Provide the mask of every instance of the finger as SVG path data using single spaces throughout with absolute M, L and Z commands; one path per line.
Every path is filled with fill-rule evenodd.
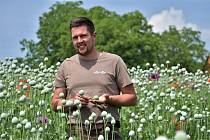
M 102 104 L 104 103 L 98 100 L 90 100 L 91 103 L 96 104 Z
M 82 105 L 87 105 L 89 103 L 85 102 L 81 102 Z
M 81 102 L 85 104 L 88 104 L 90 102 L 87 100 L 82 100 L 81 98 Z
M 95 104 L 98 103 L 94 100 L 90 100 L 91 103 Z
M 89 104 L 87 103 L 90 101 L 85 99 L 80 96 L 76 95 L 75 97 L 74 95 L 74 99 L 81 100 L 79 101 L 83 104 Z
M 90 97 L 84 96 L 85 95 L 82 96 L 78 95 L 79 97 L 85 99 L 86 100 L 90 100 Z

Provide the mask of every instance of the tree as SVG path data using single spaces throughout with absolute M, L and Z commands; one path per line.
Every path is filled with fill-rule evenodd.
M 31 59 L 37 57 L 43 59 L 46 55 L 52 64 L 63 60 L 67 57 L 72 56 L 75 52 L 72 46 L 70 38 L 69 26 L 69 22 L 73 17 L 82 16 L 86 16 L 92 19 L 95 24 L 97 32 L 97 48 L 102 51 L 106 51 L 118 54 L 124 59 L 129 66 L 136 65 L 145 62 L 149 59 L 143 57 L 145 54 L 150 56 L 150 49 L 146 50 L 144 48 L 144 44 L 147 44 L 152 49 L 149 39 L 152 34 L 151 26 L 148 24 L 146 19 L 140 12 L 136 11 L 128 13 L 122 16 L 118 15 L 114 12 L 109 11 L 102 7 L 98 6 L 92 8 L 88 10 L 81 7 L 82 3 L 80 2 L 64 2 L 62 3 L 58 2 L 52 6 L 50 11 L 43 14 L 40 18 L 40 26 L 37 33 L 38 38 L 40 41 L 36 43 L 33 41 L 29 41 L 25 39 L 22 40 L 21 43 L 28 52 L 27 57 Z
M 22 40 L 21 43 L 27 50 L 29 55 L 25 56 L 31 59 L 38 58 L 40 58 L 41 62 L 43 58 L 47 56 L 52 65 L 53 64 L 57 62 L 63 60 L 68 56 L 70 56 L 74 54 L 74 49 L 72 49 L 71 42 L 70 43 L 69 22 L 72 17 L 79 16 L 85 16 L 87 15 L 87 11 L 79 6 L 83 3 L 79 2 L 64 2 L 62 3 L 58 2 L 55 4 L 51 6 L 49 12 L 45 12 L 39 19 L 40 26 L 37 32 L 37 36 L 39 40 L 37 43 L 32 42 L 34 41 L 29 41 L 25 39 Z
M 75 51 L 72 45 L 69 27 L 69 23 L 72 18 L 80 16 L 86 16 L 93 20 L 96 27 L 97 39 L 96 47 L 101 51 L 106 51 L 120 55 L 129 67 L 133 66 L 142 65 L 148 62 L 151 63 L 165 63 L 166 60 L 170 60 L 174 64 L 179 63 L 190 70 L 200 67 L 204 59 L 203 58 L 205 54 L 204 43 L 200 39 L 200 33 L 188 28 L 184 28 L 179 31 L 174 27 L 170 27 L 169 31 L 166 31 L 161 34 L 159 34 L 152 32 L 152 26 L 148 24 L 146 18 L 138 11 L 130 12 L 123 15 L 119 15 L 114 12 L 106 10 L 105 8 L 98 6 L 87 9 L 81 8 L 82 2 L 58 2 L 51 6 L 49 12 L 45 12 L 39 19 L 40 26 L 37 32 L 37 34 L 39 41 L 35 42 L 32 40 L 23 39 L 21 42 L 23 49 L 27 51 L 26 59 L 31 60 L 43 61 L 44 57 L 48 56 L 50 64 L 54 64 L 59 61 L 62 61 L 66 58 L 75 54 Z
M 199 68 L 201 69 L 203 65 L 205 60 L 208 53 L 208 51 L 204 49 L 204 43 L 200 38 L 200 32 L 198 31 L 194 31 L 190 28 L 188 28 L 184 27 L 183 29 L 179 30 L 175 29 L 177 28 L 173 26 L 170 26 L 169 31 L 166 31 L 162 33 L 161 38 L 163 44 L 161 45 L 165 46 L 162 55 L 160 56 L 162 60 L 163 59 L 168 59 L 171 63 L 173 65 L 177 65 L 175 64 L 180 63 L 182 67 L 184 67 L 191 71 L 195 70 L 194 71 Z
M 150 39 L 153 35 L 151 27 L 147 22 L 146 19 L 140 12 L 136 11 L 125 14 L 121 16 L 117 15 L 115 14 L 117 13 L 110 12 L 101 7 L 95 7 L 91 9 L 90 10 L 90 14 L 92 15 L 93 19 L 96 24 L 97 32 L 97 48 L 100 50 L 109 52 L 114 53 L 119 55 L 124 59 L 128 66 L 134 66 L 139 65 L 144 63 L 148 60 L 147 57 L 143 57 L 146 55 L 151 56 L 152 51 L 149 51 L 154 47 L 152 47 Z M 146 50 L 144 49 L 144 45 L 148 45 L 151 49 Z

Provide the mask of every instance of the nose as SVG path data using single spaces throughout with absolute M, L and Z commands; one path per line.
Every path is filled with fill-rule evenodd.
M 78 43 L 84 42 L 83 41 L 82 39 L 79 35 L 78 37 Z

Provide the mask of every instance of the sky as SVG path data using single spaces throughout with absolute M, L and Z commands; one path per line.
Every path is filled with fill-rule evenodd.
M 101 6 L 108 10 L 113 11 L 121 15 L 125 13 L 130 12 L 137 10 L 141 12 L 148 20 L 149 24 L 153 25 L 153 31 L 161 33 L 165 30 L 167 30 L 169 25 L 175 25 L 179 29 L 185 26 L 201 32 L 201 39 L 206 43 L 205 48 L 210 51 L 210 18 L 208 14 L 210 11 L 209 4 L 210 6 L 210 0 L 83 0 L 82 8 L 88 9 L 95 6 Z M 49 11 L 49 9 L 56 1 L 63 2 L 63 0 L 0 0 L 0 5 L 0 61 L 6 57 L 24 57 L 26 53 L 20 51 L 21 46 L 19 42 L 25 38 L 31 40 L 38 41 L 36 34 L 38 30 L 39 26 L 39 17 L 45 12 Z

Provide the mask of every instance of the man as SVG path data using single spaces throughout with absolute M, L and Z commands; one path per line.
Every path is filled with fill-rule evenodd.
M 117 55 L 104 52 L 100 52 L 96 50 L 95 46 L 96 42 L 96 35 L 95 28 L 93 22 L 89 19 L 85 17 L 79 17 L 72 20 L 70 24 L 70 29 L 73 45 L 77 53 L 77 54 L 71 57 L 66 59 L 61 65 L 56 76 L 55 83 L 55 89 L 51 104 L 54 111 L 57 111 L 57 106 L 62 106 L 62 102 L 59 96 L 60 93 L 64 93 L 64 97 L 67 101 L 69 99 L 74 100 L 76 99 L 81 101 L 82 105 L 80 108 L 82 123 L 84 123 L 93 111 L 96 115 L 96 119 L 95 121 L 97 134 L 95 134 L 91 129 L 91 139 L 97 139 L 97 135 L 100 134 L 104 135 L 101 125 L 103 122 L 101 115 L 101 112 L 105 111 L 111 114 L 114 118 L 119 124 L 119 118 L 118 107 L 123 106 L 129 106 L 137 104 L 137 99 L 135 91 L 127 70 L 126 66 L 122 59 Z M 70 114 L 69 121 L 72 127 L 76 122 L 76 118 L 71 114 L 77 109 L 75 106 L 70 108 Z M 115 139 L 120 139 L 120 135 L 116 133 L 115 135 Z M 82 90 L 84 91 L 84 96 L 78 93 Z M 100 98 L 97 99 L 93 99 L 96 95 Z M 67 112 L 69 110 L 65 108 Z

